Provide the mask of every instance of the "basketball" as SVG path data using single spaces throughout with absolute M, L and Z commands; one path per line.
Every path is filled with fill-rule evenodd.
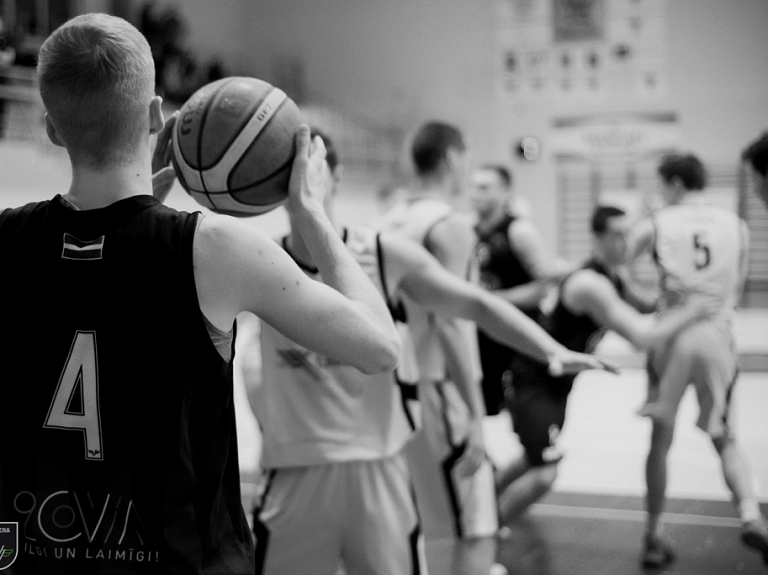
M 248 77 L 228 77 L 208 84 L 196 91 L 182 107 L 173 134 L 173 164 L 181 185 L 199 204 L 215 212 L 240 217 L 252 216 L 265 213 L 284 203 L 288 196 L 288 186 L 295 149 L 295 134 L 302 121 L 298 107 L 283 91 L 264 81 Z

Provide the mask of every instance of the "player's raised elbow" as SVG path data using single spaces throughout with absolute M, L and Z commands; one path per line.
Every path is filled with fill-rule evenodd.
M 356 367 L 365 374 L 370 375 L 381 373 L 394 371 L 399 364 L 402 350 L 402 343 L 399 336 L 396 332 L 377 338 L 377 341 L 365 355 L 361 355 L 359 363 Z

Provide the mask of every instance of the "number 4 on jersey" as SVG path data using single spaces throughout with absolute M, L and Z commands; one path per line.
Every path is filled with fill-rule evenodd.
M 64 367 L 44 425 L 44 428 L 81 430 L 84 436 L 85 446 L 85 457 L 89 460 L 103 460 L 98 391 L 98 377 L 96 343 L 96 334 L 92 331 L 77 331 Z

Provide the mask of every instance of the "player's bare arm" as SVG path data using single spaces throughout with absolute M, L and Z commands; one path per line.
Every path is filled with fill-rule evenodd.
M 693 323 L 708 316 L 712 310 L 709 298 L 694 298 L 686 305 L 670 311 L 658 320 L 651 316 L 641 314 L 621 298 L 607 278 L 591 270 L 582 270 L 573 274 L 563 287 L 561 298 L 564 304 L 573 313 L 587 315 L 600 326 L 613 330 L 641 350 L 646 350 L 671 338 Z
M 749 229 L 745 221 L 741 221 L 740 226 L 740 231 L 741 243 L 739 257 L 739 280 L 737 293 L 742 295 L 748 274 L 749 260 L 749 254 L 750 236 Z
M 656 312 L 660 293 L 657 288 L 644 288 L 636 282 L 626 268 L 622 267 L 617 272 L 623 281 L 624 287 L 624 292 L 623 299 L 638 311 L 644 314 Z
M 198 296 L 202 310 L 211 322 L 221 329 L 229 329 L 239 311 L 250 311 L 298 344 L 358 368 L 365 374 L 393 370 L 399 360 L 400 340 L 385 304 L 373 285 L 349 253 L 322 209 L 323 178 L 324 152 L 321 141 L 310 154 L 309 130 L 303 126 L 297 137 L 297 153 L 291 183 L 291 210 L 308 244 L 312 244 L 312 256 L 327 284 L 310 280 L 278 245 L 251 226 L 233 218 L 222 216 L 207 216 L 199 225 L 195 238 L 194 259 Z
M 547 293 L 547 284 L 561 275 L 560 270 L 548 262 L 541 239 L 532 223 L 526 219 L 518 218 L 511 223 L 507 231 L 510 245 L 525 268 L 534 280 L 530 282 L 507 289 L 495 290 L 494 293 L 516 306 L 528 309 L 535 308 Z
M 447 317 L 462 317 L 476 322 L 490 336 L 499 342 L 545 363 L 554 363 L 560 366 L 564 372 L 572 373 L 591 368 L 615 370 L 615 366 L 591 355 L 572 352 L 554 340 L 535 322 L 508 302 L 448 272 L 423 248 L 399 237 L 382 234 L 381 243 L 391 275 L 388 279 L 391 285 L 425 308 Z
M 510 242 L 516 254 L 531 275 L 538 280 L 557 281 L 574 269 L 574 265 L 559 258 L 552 257 L 548 254 L 541 236 L 531 221 L 524 218 L 519 218 L 510 225 L 508 232 Z
M 464 474 L 474 473 L 479 467 L 485 457 L 485 450 L 481 424 L 482 418 L 485 414 L 479 371 L 475 369 L 469 347 L 475 344 L 474 333 L 475 327 L 450 316 L 436 318 L 435 324 L 440 343 L 445 353 L 448 373 L 465 403 L 470 414 L 469 431 L 466 450 L 462 459 L 462 470 Z M 435 225 L 424 242 L 428 249 L 445 269 L 459 277 L 466 278 L 470 271 L 469 267 L 474 248 L 475 238 L 471 218 L 453 211 L 449 217 Z

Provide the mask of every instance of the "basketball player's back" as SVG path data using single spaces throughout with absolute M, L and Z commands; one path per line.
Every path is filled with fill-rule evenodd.
M 697 194 L 689 194 L 680 203 L 663 208 L 654 217 L 656 230 L 655 257 L 661 271 L 665 296 L 672 303 L 677 294 L 684 293 L 703 293 L 715 295 L 721 300 L 723 310 L 732 310 L 737 304 L 743 273 L 744 256 L 748 239 L 743 221 L 735 214 L 723 208 L 709 204 Z

